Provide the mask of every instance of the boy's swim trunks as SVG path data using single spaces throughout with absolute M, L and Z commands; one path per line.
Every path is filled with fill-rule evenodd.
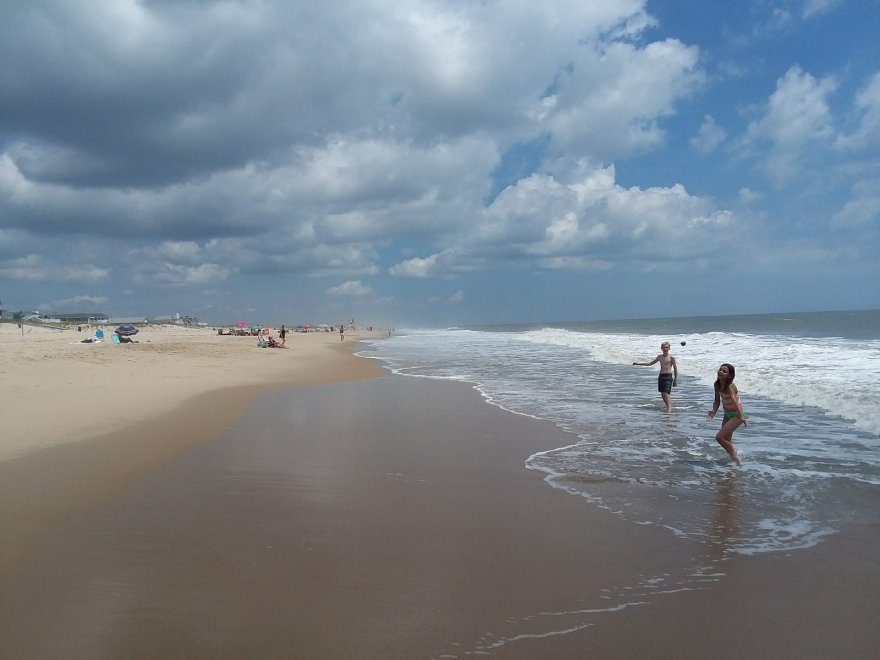
M 672 389 L 673 385 L 673 374 L 667 373 L 660 373 L 658 379 L 658 391 L 662 393 L 671 394 Z

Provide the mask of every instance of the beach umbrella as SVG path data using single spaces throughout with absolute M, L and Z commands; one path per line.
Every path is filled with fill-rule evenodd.
M 235 328 L 239 329 L 243 329 L 248 327 L 248 323 L 241 321 L 235 324 Z
M 115 329 L 115 333 L 120 336 L 132 336 L 138 334 L 139 330 L 135 326 L 131 325 L 121 325 Z

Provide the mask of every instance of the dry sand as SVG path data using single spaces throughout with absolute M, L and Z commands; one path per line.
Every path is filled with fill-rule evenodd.
M 189 399 L 226 388 L 241 388 L 240 400 L 245 405 L 257 392 L 284 386 L 298 386 L 377 376 L 382 371 L 373 362 L 351 359 L 351 351 L 358 339 L 377 334 L 364 331 L 347 333 L 345 342 L 340 341 L 337 333 L 289 333 L 285 350 L 256 348 L 256 337 L 218 336 L 215 329 L 171 326 L 147 326 L 135 338 L 138 343 L 114 345 L 108 335 L 101 343 L 81 343 L 94 334 L 94 329 L 56 331 L 42 327 L 0 323 L 0 420 L 7 431 L 0 441 L 0 462 L 33 451 L 126 429 L 186 405 Z M 206 431 L 215 433 L 229 417 L 221 409 L 219 417 L 212 415 L 200 420 Z M 243 406 L 237 406 L 231 417 L 241 413 Z

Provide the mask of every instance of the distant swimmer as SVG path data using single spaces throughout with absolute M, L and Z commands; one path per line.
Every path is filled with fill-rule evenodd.
M 733 381 L 735 377 L 735 369 L 733 365 L 724 362 L 718 369 L 717 378 L 714 384 L 714 402 L 713 407 L 707 414 L 708 419 L 713 419 L 718 411 L 719 406 L 723 404 L 723 419 L 721 428 L 716 435 L 716 440 L 725 450 L 733 461 L 738 465 L 742 463 L 732 443 L 732 437 L 735 430 L 741 425 L 747 425 L 747 418 L 742 408 L 737 388 Z
M 663 342 L 660 347 L 662 353 L 649 362 L 633 362 L 633 366 L 651 366 L 659 362 L 660 366 L 660 371 L 658 379 L 658 390 L 668 412 L 672 411 L 672 402 L 671 395 L 672 387 L 677 385 L 678 372 L 675 358 L 669 354 L 670 346 L 669 342 Z

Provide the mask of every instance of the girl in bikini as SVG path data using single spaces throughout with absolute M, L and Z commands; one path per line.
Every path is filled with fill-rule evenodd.
M 747 425 L 746 417 L 739 399 L 737 387 L 733 382 L 735 375 L 735 368 L 731 364 L 723 363 L 718 370 L 717 378 L 714 384 L 714 404 L 712 410 L 708 411 L 707 418 L 713 419 L 722 403 L 724 415 L 721 428 L 716 435 L 716 440 L 725 450 L 737 465 L 742 464 L 732 443 L 732 437 L 735 430 L 741 425 Z

